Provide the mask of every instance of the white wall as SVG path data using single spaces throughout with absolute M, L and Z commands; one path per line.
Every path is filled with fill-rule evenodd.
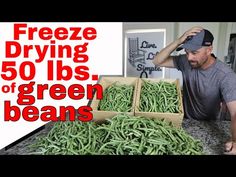
M 174 35 L 175 23 L 169 22 L 164 23 L 158 22 L 129 22 L 127 23 L 123 23 L 123 34 L 125 34 L 125 31 L 129 30 L 138 29 L 166 29 L 166 43 L 169 43 L 173 41 L 174 39 Z
M 236 23 L 233 23 L 232 27 L 232 31 L 230 32 L 235 33 L 236 33 Z
M 222 22 L 221 24 L 220 22 L 219 29 L 218 42 L 218 46 L 216 55 L 218 58 L 219 59 L 223 61 L 224 63 L 224 58 L 227 54 L 227 52 L 229 41 L 228 23 L 226 23 Z

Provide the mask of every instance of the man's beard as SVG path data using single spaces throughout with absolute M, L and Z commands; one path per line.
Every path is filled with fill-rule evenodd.
M 194 67 L 195 69 L 200 68 L 206 63 L 208 59 L 206 57 L 205 59 L 201 64 L 197 61 L 189 61 L 189 63 L 193 69 Z
M 198 62 L 191 62 L 189 61 L 190 66 L 193 68 L 200 68 L 201 66 L 201 64 L 200 66 Z

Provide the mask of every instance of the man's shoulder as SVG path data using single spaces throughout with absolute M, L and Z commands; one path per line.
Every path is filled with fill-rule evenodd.
M 216 59 L 216 65 L 215 69 L 217 69 L 219 73 L 220 71 L 222 74 L 226 74 L 234 72 L 233 71 L 231 68 L 220 60 L 218 59 Z
M 174 55 L 173 57 L 174 61 L 175 61 L 179 62 L 183 64 L 184 63 L 188 63 L 187 60 L 188 62 L 187 57 L 187 55 L 185 54 L 181 54 L 177 55 Z
M 216 71 L 219 79 L 220 77 L 221 79 L 221 81 L 226 79 L 229 80 L 227 79 L 232 80 L 236 80 L 236 73 L 227 65 L 221 61 L 219 60 L 217 60 L 217 62 L 215 66 Z

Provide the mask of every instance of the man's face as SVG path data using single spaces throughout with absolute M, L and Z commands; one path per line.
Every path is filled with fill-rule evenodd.
M 208 61 L 208 57 L 211 52 L 211 49 L 208 47 L 203 47 L 195 51 L 191 51 L 187 49 L 185 49 L 186 54 L 189 62 L 193 69 L 194 68 L 199 68 L 203 67 L 206 62 Z

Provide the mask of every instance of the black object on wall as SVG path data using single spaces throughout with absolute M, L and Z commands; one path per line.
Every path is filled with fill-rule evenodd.
M 235 73 L 236 71 L 236 33 L 232 33 L 231 35 L 230 33 L 230 39 L 228 49 L 228 53 L 226 59 L 226 61 L 225 61 L 228 65 L 229 66 L 234 70 Z

